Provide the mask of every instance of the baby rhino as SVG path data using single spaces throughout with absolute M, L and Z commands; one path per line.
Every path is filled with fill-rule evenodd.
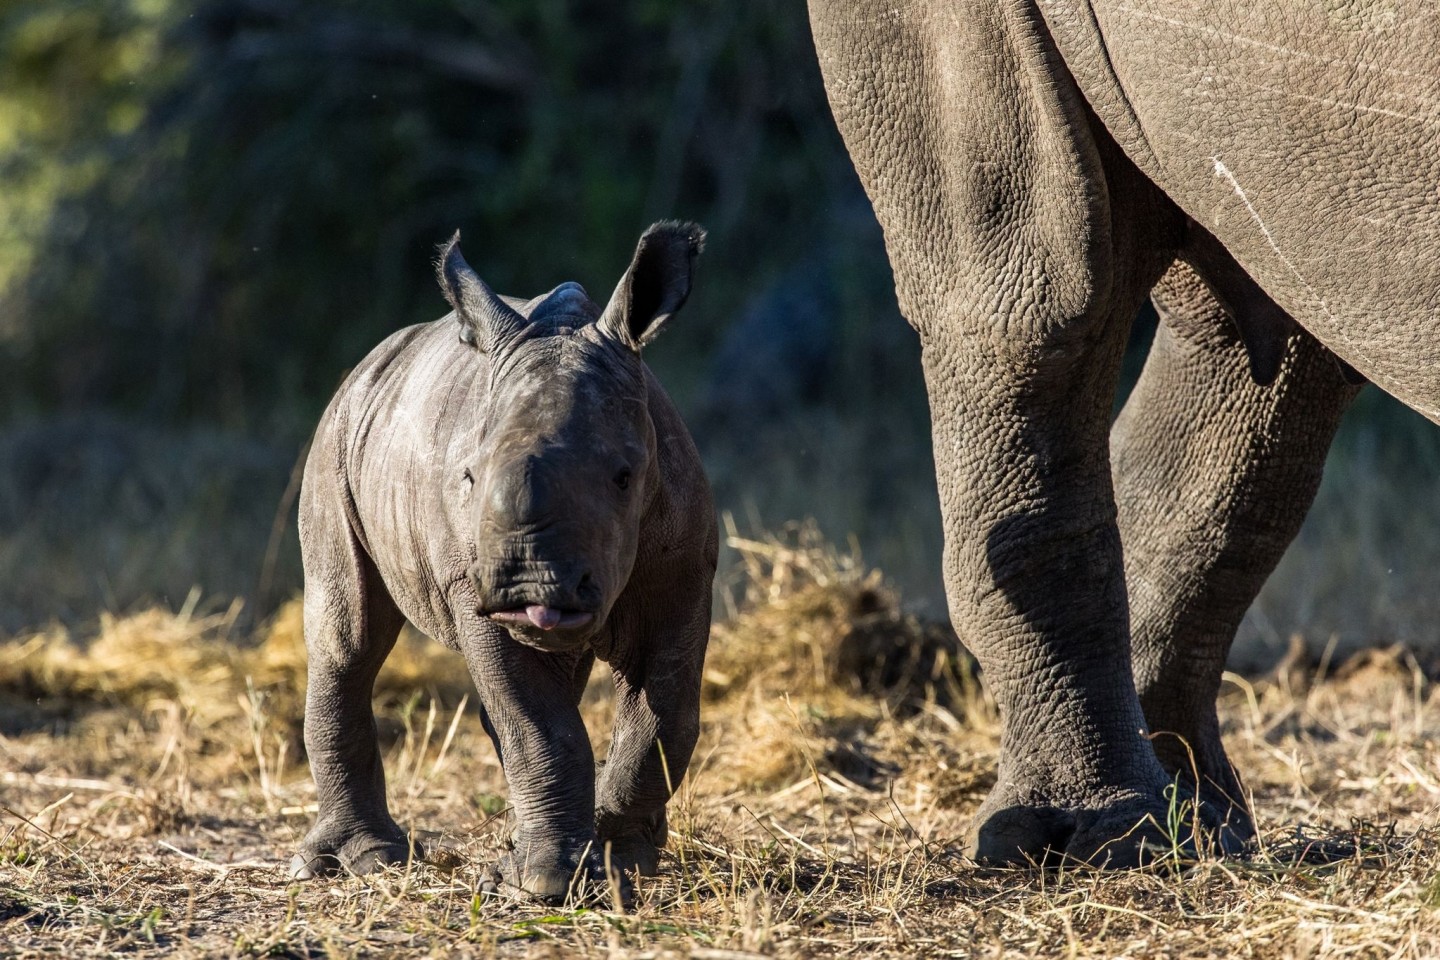
M 708 638 L 717 538 L 712 501 L 695 447 L 673 405 L 641 359 L 641 352 L 685 302 L 704 233 L 697 225 L 665 222 L 647 230 L 607 306 L 601 311 L 574 282 L 527 302 L 496 296 L 462 259 L 457 236 L 440 252 L 439 278 L 453 315 L 395 333 L 368 356 L 342 386 L 320 423 L 304 473 L 299 523 L 305 575 L 304 625 L 309 658 L 304 740 L 319 793 L 319 816 L 292 863 L 292 876 L 302 880 L 342 868 L 360 874 L 408 858 L 408 839 L 389 814 L 371 703 L 373 683 L 405 619 L 464 656 L 478 691 L 482 718 L 507 776 L 513 810 L 512 847 L 490 874 L 495 885 L 547 899 L 563 898 L 577 877 L 603 878 L 605 869 L 652 874 L 667 835 L 665 804 L 686 771 L 697 736 L 702 663 Z M 616 699 L 613 738 L 599 776 L 578 704 L 596 657 L 613 669 Z

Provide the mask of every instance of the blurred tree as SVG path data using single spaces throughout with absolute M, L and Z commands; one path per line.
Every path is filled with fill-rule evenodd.
M 528 295 L 571 277 L 608 291 L 644 224 L 664 216 L 706 221 L 714 238 L 689 342 L 700 354 L 720 337 L 720 318 L 817 246 L 817 224 L 855 192 L 853 176 L 829 119 L 800 3 L 658 0 L 618 5 L 589 0 L 73 0 L 41 5 L 0 0 L 0 396 L 8 410 L 116 406 L 164 421 L 205 420 L 252 430 L 310 422 L 342 372 L 389 330 L 442 312 L 426 266 L 434 244 L 459 225 L 471 256 L 498 288 Z M 888 301 L 882 274 L 874 297 Z
M 124 0 L 46 4 L 0 0 L 0 187 L 0 290 L 24 281 L 45 244 L 48 231 L 73 232 L 76 224 L 63 222 L 62 206 L 98 186 L 105 176 L 108 147 L 135 132 L 146 112 L 148 98 L 168 80 L 160 45 L 162 7 L 144 11 Z M 0 335 L 10 338 L 25 335 L 25 317 L 17 310 L 0 313 Z

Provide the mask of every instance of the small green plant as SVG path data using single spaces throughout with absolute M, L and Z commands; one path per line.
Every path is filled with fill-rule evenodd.
M 1166 858 L 1170 864 L 1178 867 L 1183 861 L 1195 858 L 1199 844 L 1198 809 L 1193 799 L 1182 789 L 1178 773 L 1175 780 L 1166 787 L 1164 794 L 1167 802 L 1165 832 L 1169 847 Z
M 508 808 L 508 802 L 503 795 L 492 793 L 483 793 L 476 796 L 474 802 L 476 807 L 484 814 L 491 817 L 501 814 Z

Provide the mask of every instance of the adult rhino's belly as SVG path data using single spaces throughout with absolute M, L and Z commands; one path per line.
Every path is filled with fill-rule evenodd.
M 1163 0 L 1041 0 L 1041 8 L 1063 55 L 1094 108 L 1126 151 L 1189 215 L 1216 235 L 1276 301 L 1338 354 L 1383 387 L 1440 422 L 1440 29 L 1419 0 L 1337 0 L 1333 3 Z

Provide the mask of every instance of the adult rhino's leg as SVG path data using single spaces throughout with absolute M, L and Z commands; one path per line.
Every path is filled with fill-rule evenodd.
M 351 529 L 336 492 L 320 470 L 307 477 L 301 508 L 301 543 L 305 577 L 304 628 L 308 659 L 304 738 L 311 771 L 318 789 L 318 818 L 291 863 L 291 877 L 304 880 L 343 868 L 359 875 L 391 863 L 405 863 L 412 848 L 387 809 L 383 768 L 372 705 L 373 683 L 403 624 L 403 618 Z
M 1172 256 L 1179 223 L 1172 207 L 1121 157 L 1090 116 L 1031 7 L 1019 2 L 867 3 L 812 0 L 812 22 L 832 108 L 885 231 L 902 307 L 921 336 L 945 534 L 945 576 L 953 625 L 979 660 L 1002 715 L 999 781 L 977 815 L 974 850 L 992 863 L 1069 857 L 1117 866 L 1144 858 L 1150 841 L 1166 847 L 1166 776 L 1145 736 L 1144 718 L 1132 679 L 1125 578 L 1109 470 L 1108 419 L 1129 320 Z
M 479 695 L 485 727 L 496 748 L 507 780 L 512 811 L 511 848 L 495 867 L 486 886 L 497 889 L 505 888 L 549 901 L 563 901 L 583 876 L 601 879 L 601 862 L 594 840 L 594 756 L 578 707 L 579 673 L 593 662 L 587 654 L 546 653 L 519 643 L 493 625 L 470 624 L 462 633 L 462 647 Z
M 1152 293 L 1162 320 L 1141 378 L 1111 432 L 1111 452 L 1130 601 L 1134 674 L 1156 753 L 1168 772 L 1198 786 L 1207 819 L 1220 824 L 1222 847 L 1254 834 L 1242 788 L 1223 749 L 1215 706 L 1222 670 L 1239 622 L 1297 532 L 1318 488 L 1325 457 L 1341 415 L 1357 389 L 1346 385 L 1332 355 L 1309 335 L 1296 329 L 1285 342 L 1278 376 L 1268 387 L 1256 384 L 1235 323 L 1189 264 L 1178 260 Z

